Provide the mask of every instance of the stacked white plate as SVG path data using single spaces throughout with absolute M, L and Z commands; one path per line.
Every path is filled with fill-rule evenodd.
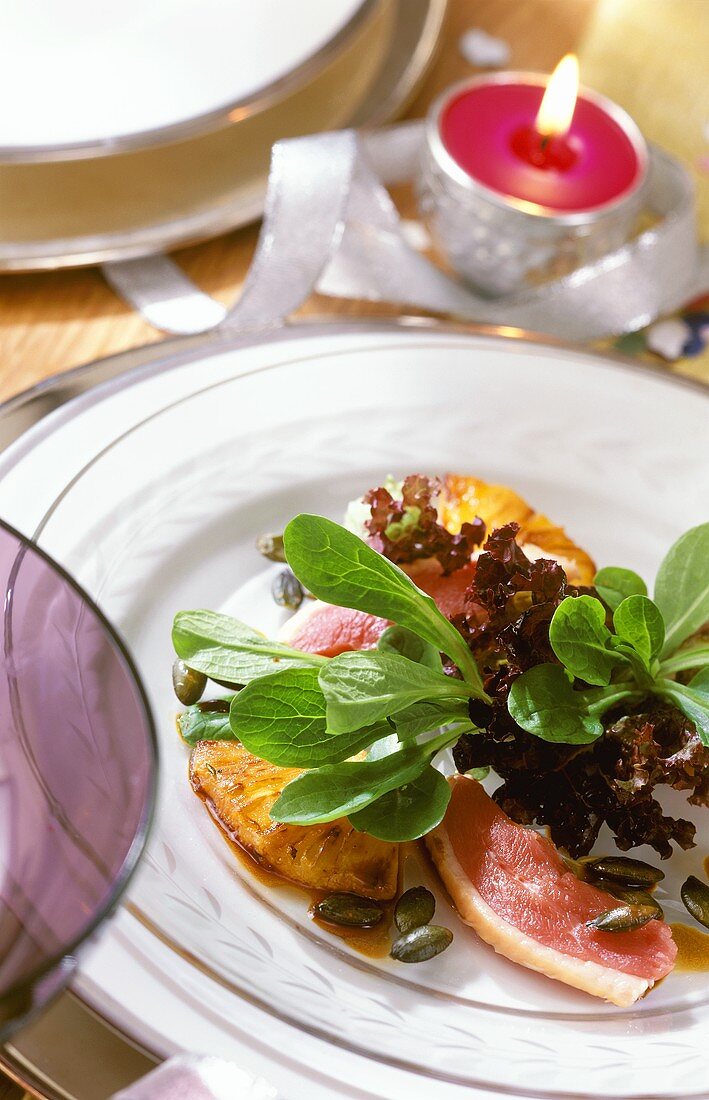
M 446 0 L 203 0 L 136 0 L 96 5 L 84 0 L 38 0 L 31 4 L 9 4 L 0 43 L 0 94 L 6 107 L 0 117 L 0 271 L 46 269 L 142 255 L 208 237 L 252 220 L 260 215 L 271 146 L 279 138 L 381 120 L 401 108 L 424 71 L 437 41 Z

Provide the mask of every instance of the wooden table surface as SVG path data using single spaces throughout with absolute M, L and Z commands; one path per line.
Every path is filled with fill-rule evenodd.
M 163 338 L 128 308 L 109 288 L 98 271 L 89 269 L 40 275 L 0 276 L 0 400 L 53 374 L 98 358 Z M 450 12 L 440 52 L 416 99 L 407 112 L 409 117 L 421 117 L 439 90 L 474 71 L 459 53 L 458 42 L 463 31 L 474 25 L 506 40 L 511 46 L 510 68 L 550 71 L 565 52 L 578 49 L 601 0 L 450 0 Z M 174 256 L 199 286 L 227 304 L 236 299 L 253 251 L 258 228 L 250 227 L 226 235 L 213 241 L 177 252 Z M 389 312 L 386 307 L 348 302 L 327 303 L 327 311 L 345 314 L 371 315 Z M 697 4 L 709 6 L 709 0 L 673 0 L 673 14 L 682 6 L 689 19 Z M 0 1100 L 22 1096 L 20 1089 L 0 1079 Z M 404 188 L 395 195 L 402 210 L 411 213 L 413 200 Z M 687 372 L 709 379 L 709 363 L 690 364 Z M 323 313 L 324 301 L 315 299 L 304 308 L 303 313 Z M 644 0 L 643 19 L 653 6 L 656 13 L 664 0 Z M 618 9 L 627 0 L 612 0 Z

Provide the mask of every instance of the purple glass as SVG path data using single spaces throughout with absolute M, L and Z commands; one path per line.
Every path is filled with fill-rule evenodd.
M 144 692 L 125 646 L 91 600 L 61 568 L 30 542 L 0 521 L 0 591 L 3 597 L 0 658 L 0 1040 L 63 987 L 72 973 L 77 949 L 114 908 L 143 849 L 154 796 L 156 745 L 154 727 Z

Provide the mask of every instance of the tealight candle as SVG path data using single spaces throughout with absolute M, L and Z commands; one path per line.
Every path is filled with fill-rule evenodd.
M 562 275 L 622 245 L 631 233 L 641 206 L 648 161 L 647 147 L 635 123 L 616 105 L 591 90 L 578 91 L 578 66 L 573 55 L 564 58 L 547 84 L 536 74 L 506 73 L 478 77 L 450 90 L 435 104 L 427 123 L 427 139 L 420 189 L 421 203 L 432 229 L 454 266 L 481 289 L 492 294 L 506 293 Z

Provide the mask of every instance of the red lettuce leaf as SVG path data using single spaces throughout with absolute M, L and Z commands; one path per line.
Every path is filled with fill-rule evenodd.
M 504 781 L 493 796 L 507 813 L 518 823 L 548 825 L 553 841 L 575 857 L 589 853 L 604 822 L 611 828 L 622 851 L 647 842 L 664 858 L 672 853 L 672 841 L 684 849 L 693 846 L 695 829 L 691 822 L 666 816 L 653 792 L 660 784 L 689 792 L 690 804 L 709 806 L 709 750 L 704 748 L 691 722 L 672 706 L 649 701 L 631 715 L 610 712 L 604 736 L 592 745 L 577 746 L 548 743 L 522 730 L 508 714 L 507 699 L 513 680 L 536 664 L 557 661 L 549 643 L 549 624 L 556 608 L 566 595 L 594 590 L 569 587 L 562 566 L 551 560 L 530 561 L 516 542 L 517 525 L 511 524 L 491 533 L 477 562 L 473 583 L 466 596 L 466 612 L 455 621 L 478 660 L 492 705 L 484 710 L 474 701 L 470 718 L 484 730 L 478 735 L 464 735 L 453 752 L 459 771 L 490 766 Z
M 470 717 L 482 732 L 461 737 L 453 753 L 459 771 L 491 767 L 503 781 L 493 796 L 510 816 L 522 824 L 548 826 L 553 841 L 576 858 L 590 852 L 605 822 L 623 851 L 647 842 L 665 859 L 672 853 L 672 843 L 686 849 L 694 845 L 695 828 L 690 821 L 667 816 L 655 796 L 655 787 L 666 786 L 687 792 L 689 803 L 709 807 L 709 750 L 703 747 L 692 723 L 671 705 L 650 700 L 629 714 L 618 711 L 607 714 L 605 735 L 591 745 L 573 746 L 546 742 L 520 729 L 508 713 L 506 700 L 515 678 L 539 663 L 557 661 L 549 642 L 549 625 L 556 608 L 565 597 L 595 590 L 570 586 L 560 563 L 547 559 L 530 560 L 517 541 L 519 526 L 513 522 L 491 532 L 485 542 L 461 611 L 453 621 L 476 657 L 491 704 L 471 700 Z M 385 488 L 374 489 L 364 498 L 372 513 L 367 525 L 372 545 L 393 562 L 403 565 L 434 557 L 447 575 L 467 564 L 485 536 L 485 526 L 479 518 L 452 536 L 438 521 L 436 499 L 441 486 L 437 480 L 415 474 L 404 481 L 402 499 L 397 501 Z M 457 668 L 447 661 L 443 671 L 457 677 Z
M 444 574 L 449 574 L 469 563 L 472 553 L 485 539 L 485 526 L 483 521 L 477 518 L 471 523 L 464 523 L 459 534 L 452 534 L 439 523 L 436 502 L 441 487 L 438 480 L 419 475 L 411 475 L 403 481 L 401 500 L 396 500 L 385 487 L 374 489 L 365 495 L 364 502 L 370 506 L 371 516 L 366 525 L 369 532 L 371 545 L 391 561 L 400 565 L 410 564 L 417 560 L 433 558 L 439 562 Z

